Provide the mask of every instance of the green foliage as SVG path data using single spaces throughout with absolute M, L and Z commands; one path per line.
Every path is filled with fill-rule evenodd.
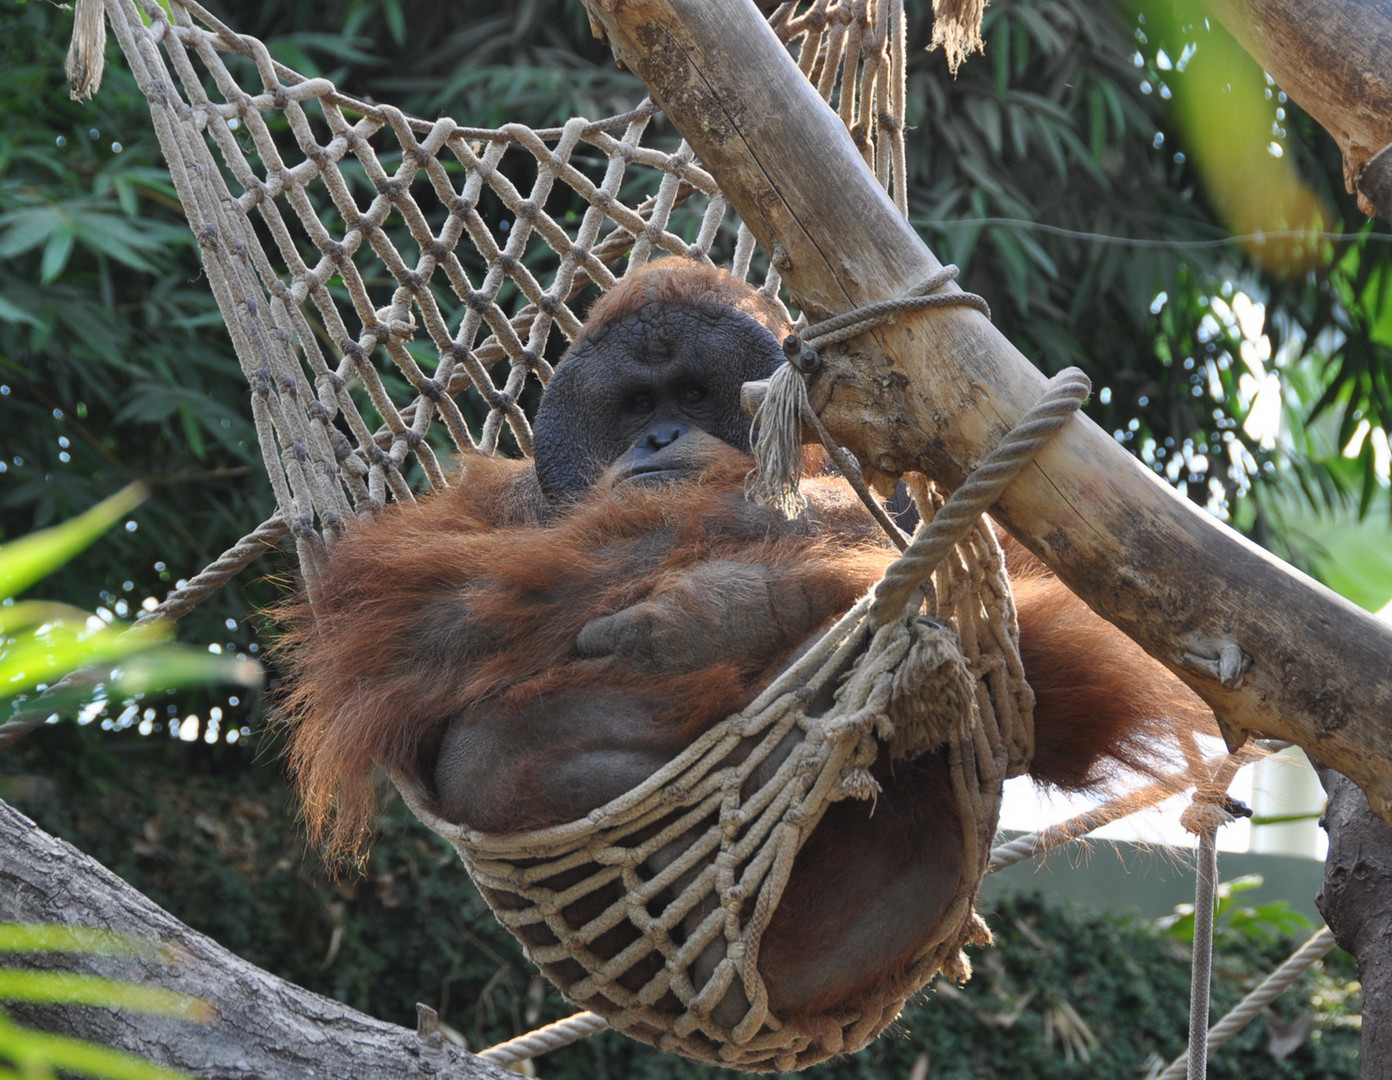
M 112 491 L 141 480 L 152 494 L 101 547 L 72 563 L 50 591 L 56 601 L 124 619 L 205 565 L 272 512 L 247 404 L 247 390 L 200 267 L 197 245 L 179 210 L 144 104 L 122 62 L 112 58 L 101 94 L 89 105 L 69 101 L 61 73 L 71 14 L 51 4 L 11 5 L 0 47 L 0 391 L 0 539 L 15 537 L 73 516 Z M 240 596 L 228 589 L 182 623 L 182 635 L 244 657 L 257 651 L 249 629 L 242 625 L 250 608 L 272 596 L 263 584 Z M 245 695 L 186 690 L 177 703 L 157 708 L 163 723 L 216 704 L 226 711 L 225 732 L 248 724 Z M 132 721 L 106 717 L 108 727 Z
M 122 492 L 67 523 L 0 545 L 0 703 L 84 666 L 119 663 L 117 672 L 105 680 L 107 693 L 139 694 L 153 686 L 234 674 L 235 665 L 216 657 L 169 649 L 158 626 L 139 631 L 110 625 L 65 605 L 33 600 L 13 602 L 14 595 L 41 580 L 77 554 L 140 501 L 141 492 L 133 488 Z M 115 1007 L 199 1020 L 211 1018 L 202 1004 L 181 994 L 74 972 L 24 970 L 0 966 L 0 1001 Z M 184 1075 L 130 1055 L 75 1039 L 37 1032 L 15 1024 L 0 1011 L 0 1075 L 53 1078 L 59 1071 L 103 1078 L 176 1078 Z M 102 953 L 150 951 L 144 944 L 95 929 L 0 924 L 0 953 Z M 45 700 L 45 706 L 60 709 L 64 703 Z
M 1315 928 L 1309 919 L 1283 900 L 1252 906 L 1241 904 L 1238 899 L 1243 892 L 1259 888 L 1263 883 L 1262 876 L 1253 874 L 1239 877 L 1219 884 L 1215 909 L 1214 936 L 1216 942 L 1228 942 L 1235 945 L 1244 941 L 1261 945 L 1268 945 L 1310 934 Z M 1159 925 L 1178 941 L 1192 944 L 1195 926 L 1195 912 L 1193 904 L 1178 905 L 1174 915 L 1160 921 Z
M 167 627 L 159 622 L 127 628 L 63 604 L 38 600 L 14 601 L 15 595 L 60 568 L 137 505 L 144 495 L 135 486 L 111 497 L 72 520 L 0 545 L 0 708 L 81 668 L 117 666 L 100 679 L 101 695 L 129 702 L 154 689 L 222 679 L 255 686 L 260 680 L 257 665 L 166 644 Z M 55 691 L 43 700 L 44 707 L 58 714 L 81 703 L 82 697 Z

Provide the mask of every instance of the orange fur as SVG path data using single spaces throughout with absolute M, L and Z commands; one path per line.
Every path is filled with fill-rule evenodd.
M 710 724 L 743 706 L 776 669 L 731 662 L 696 672 L 654 675 L 579 657 L 574 644 L 586 621 L 644 601 L 683 570 L 721 558 L 754 564 L 782 582 L 800 582 L 832 610 L 845 609 L 879 576 L 887 554 L 871 541 L 769 531 L 762 514 L 746 521 L 741 490 L 749 459 L 733 451 L 690 485 L 598 491 L 554 523 L 502 518 L 496 491 L 518 481 L 522 463 L 478 460 L 453 488 L 409 506 L 390 506 L 334 547 L 313 608 L 302 602 L 280 612 L 288 628 L 278 647 L 290 678 L 280 706 L 291 725 L 289 757 L 312 835 L 335 853 L 357 852 L 374 809 L 375 767 L 415 774 L 447 722 L 483 702 L 520 703 L 549 691 L 618 686 L 652 704 L 655 741 L 672 754 Z M 514 828 L 545 822 L 527 820 L 525 806 L 509 808 Z M 846 514 L 842 501 L 828 496 L 829 517 Z M 801 644 L 789 638 L 781 656 Z
M 708 726 L 745 705 L 817 628 L 847 609 L 895 557 L 837 479 L 806 480 L 812 516 L 789 525 L 743 499 L 750 457 L 708 435 L 719 449 L 694 453 L 691 462 L 709 462 L 702 474 L 655 486 L 604 479 L 576 500 L 548 506 L 527 463 L 471 458 L 455 487 L 359 524 L 334 547 L 313 608 L 301 601 L 280 613 L 289 627 L 278 648 L 289 675 L 281 707 L 291 723 L 289 755 L 312 835 L 334 855 L 360 852 L 374 809 L 378 765 L 430 787 L 436 776 L 462 779 L 468 825 L 511 832 L 561 821 L 555 790 L 600 805 L 601 773 L 620 776 L 675 754 Z M 908 965 L 941 916 L 965 868 L 955 805 L 943 755 L 929 753 L 913 761 L 875 764 L 883 791 L 874 804 L 847 800 L 832 805 L 794 862 L 790 883 L 763 938 L 759 962 L 775 1013 L 787 1019 L 903 997 Z M 1209 711 L 1182 683 L 1089 609 L 1022 549 L 1010 547 L 1025 673 L 1036 694 L 1034 778 L 1069 789 L 1099 787 L 1126 769 L 1155 772 L 1178 732 L 1211 726 Z M 601 298 L 580 336 L 653 305 L 683 304 L 714 313 L 734 308 L 779 335 L 787 327 L 777 306 L 715 268 L 664 259 Z M 652 672 L 614 652 L 582 656 L 578 639 L 592 621 L 642 607 L 658 630 L 709 632 L 716 644 L 707 663 Z M 748 653 L 724 594 L 741 575 L 805 610 L 772 608 L 774 638 L 754 597 L 761 652 Z M 601 401 L 568 402 L 590 419 L 604 417 Z M 566 788 L 575 761 L 584 777 Z
M 1026 677 L 1035 694 L 1036 748 L 1030 772 L 1036 780 L 1074 791 L 1102 787 L 1124 770 L 1154 775 L 1160 765 L 1172 762 L 1181 732 L 1215 731 L 1211 711 L 1193 691 L 1117 629 L 1092 611 L 1045 567 L 1012 541 L 1007 547 L 1020 629 L 1021 655 Z
M 654 261 L 640 274 L 628 279 L 599 298 L 588 312 L 586 322 L 571 347 L 578 345 L 595 329 L 639 311 L 649 305 L 680 304 L 714 312 L 733 309 L 752 317 L 780 339 L 790 328 L 787 315 L 780 304 L 757 293 L 741 280 L 712 265 L 700 264 L 684 258 L 670 257 Z

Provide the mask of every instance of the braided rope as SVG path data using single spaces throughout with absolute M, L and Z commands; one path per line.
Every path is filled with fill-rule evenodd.
M 1317 962 L 1330 952 L 1336 943 L 1333 932 L 1327 927 L 1322 927 L 1275 969 L 1216 1024 L 1207 1032 L 1206 1047 L 1210 1052 L 1224 1045 L 1263 1010 L 1273 1000 L 1292 985 Z M 1189 1059 L 1187 1053 L 1173 1061 L 1155 1080 L 1179 1080 L 1186 1076 Z
M 505 1066 L 531 1059 L 605 1030 L 610 1026 L 608 1021 L 592 1012 L 584 1011 L 562 1019 L 479 1052 L 477 1056 L 494 1063 Z
M 281 539 L 289 533 L 289 527 L 279 515 L 273 515 L 222 553 L 194 577 L 168 594 L 163 601 L 136 619 L 134 625 L 139 626 L 158 620 L 177 620 L 195 607 L 210 594 L 227 583 L 242 570 L 262 555 L 275 548 Z
M 1207 1048 L 1206 1034 L 1211 1003 L 1212 948 L 1215 915 L 1214 904 L 1217 882 L 1217 851 L 1216 840 L 1218 823 L 1200 833 L 1196 875 L 1196 894 L 1192 951 L 1189 1032 L 1186 1073 L 1189 1080 L 1203 1080 L 1206 1074 Z
M 1226 792 L 1242 762 L 1237 754 L 1229 754 L 1212 770 L 1211 775 L 1201 778 L 1190 805 L 1181 816 L 1181 824 L 1198 837 L 1198 849 L 1191 978 L 1189 1037 L 1187 1055 L 1187 1080 L 1205 1080 L 1208 1049 L 1207 1034 L 1211 1000 L 1212 950 L 1218 877 L 1217 858 L 1217 833 L 1222 826 L 1234 820 Z
M 1051 379 L 1043 396 L 958 488 L 926 527 L 922 528 L 909 547 L 887 571 L 875 591 L 870 613 L 871 624 L 879 627 L 902 615 L 914 594 L 961 535 L 998 499 L 1002 491 L 1032 460 L 1044 442 L 1066 423 L 1090 393 L 1091 383 L 1079 369 L 1068 368 Z

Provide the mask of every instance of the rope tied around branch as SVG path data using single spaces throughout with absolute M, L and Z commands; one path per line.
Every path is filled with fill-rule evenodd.
M 776 370 L 770 380 L 767 396 L 756 414 L 753 444 L 756 466 L 745 489 L 748 498 L 772 507 L 792 518 L 806 507 L 798 488 L 801 478 L 801 436 L 803 423 L 812 427 L 842 472 L 886 532 L 902 551 L 908 542 L 870 496 L 853 461 L 838 447 L 808 403 L 805 379 L 817 371 L 822 363 L 819 351 L 893 321 L 907 313 L 942 307 L 969 307 L 990 318 L 989 304 L 980 295 L 964 292 L 937 292 L 959 275 L 958 267 L 948 264 L 903 295 L 859 307 L 798 330 L 784 339 L 783 349 L 788 361 Z
M 875 630 L 906 614 L 914 594 L 930 579 L 935 567 L 1087 398 L 1091 389 L 1090 379 L 1078 368 L 1068 368 L 1051 379 L 1042 397 L 974 470 L 932 518 L 921 512 L 924 524 L 909 544 L 870 494 L 848 454 L 837 445 L 809 403 L 806 380 L 821 364 L 816 347 L 843 341 L 909 311 L 942 306 L 970 306 L 990 316 L 983 300 L 974 294 L 933 292 L 957 276 L 957 267 L 948 266 L 904 296 L 844 313 L 784 339 L 785 362 L 772 376 L 766 397 L 756 414 L 753 447 L 756 464 L 747 484 L 747 497 L 791 515 L 800 512 L 805 504 L 800 493 L 802 424 L 811 426 L 842 472 L 903 553 L 876 588 L 869 621 Z

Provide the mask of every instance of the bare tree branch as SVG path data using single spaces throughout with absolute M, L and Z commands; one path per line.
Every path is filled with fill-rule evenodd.
M 216 1018 L 208 1024 L 126 1010 L 85 1007 L 6 1006 L 21 1023 L 119 1048 L 208 1080 L 247 1080 L 251 1078 L 354 1080 L 425 1077 L 458 1080 L 503 1080 L 515 1076 L 444 1041 L 437 1031 L 423 1038 L 416 1032 L 375 1019 L 263 971 L 186 926 L 71 845 L 46 834 L 22 814 L 0 802 L 0 921 L 57 924 L 106 929 L 158 944 L 149 955 L 107 955 L 79 958 L 80 969 L 142 985 L 157 986 L 198 997 L 211 1006 Z M 16 959 L 45 967 L 56 962 L 51 955 Z

